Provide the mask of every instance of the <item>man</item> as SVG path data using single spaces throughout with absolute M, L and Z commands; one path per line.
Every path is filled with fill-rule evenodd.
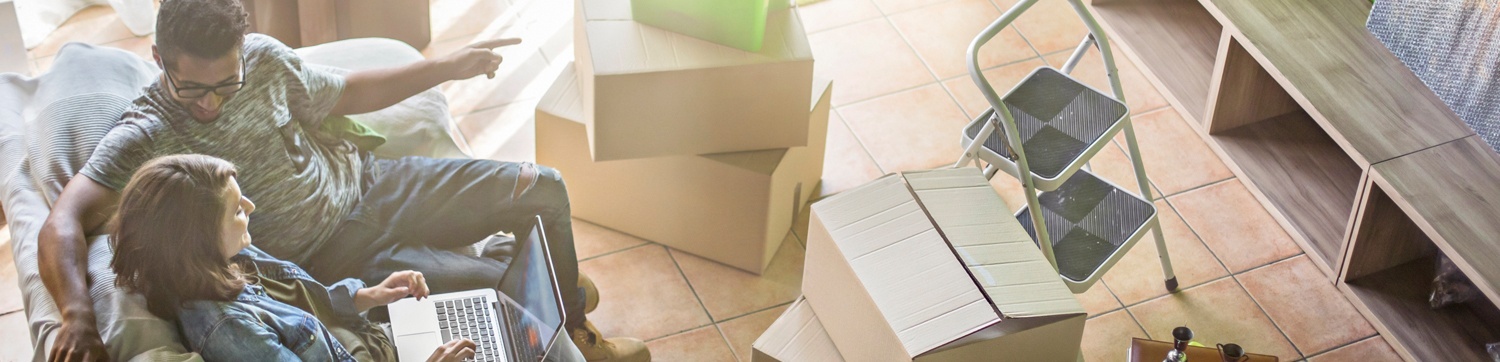
M 264 251 L 304 266 L 322 280 L 378 274 L 375 269 L 407 267 L 423 270 L 436 291 L 493 285 L 504 265 L 464 259 L 444 250 L 469 245 L 499 231 L 527 231 L 534 214 L 542 216 L 568 315 L 568 332 L 588 360 L 643 361 L 650 356 L 640 339 L 602 337 L 583 316 L 598 300 L 591 282 L 579 275 L 572 236 L 570 210 L 563 182 L 556 170 L 527 163 L 409 157 L 397 160 L 377 159 L 321 129 L 325 117 L 373 112 L 447 81 L 494 74 L 503 60 L 490 49 L 521 42 L 516 38 L 477 43 L 448 56 L 394 68 L 336 74 L 306 66 L 287 46 L 261 34 L 244 35 L 249 23 L 239 0 L 164 0 L 159 8 L 154 55 L 163 72 L 102 140 L 84 169 L 64 187 L 38 237 L 42 280 L 64 316 L 50 355 L 53 360 L 106 360 L 86 284 L 86 231 L 97 231 L 112 213 L 122 188 L 136 168 L 152 158 L 170 154 L 199 153 L 230 160 L 240 168 L 244 193 L 261 203 L 250 231 Z M 485 253 L 502 260 L 505 249 L 491 247 Z

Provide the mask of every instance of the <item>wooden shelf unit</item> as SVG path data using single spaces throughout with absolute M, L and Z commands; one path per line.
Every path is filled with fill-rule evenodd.
M 1150 79 L 1157 88 L 1167 90 L 1164 94 L 1172 104 L 1186 111 L 1184 116 L 1196 120 L 1203 118 L 1206 98 L 1212 73 L 1222 27 L 1196 0 L 1093 0 L 1093 12 L 1111 37 L 1151 41 L 1128 42 L 1138 52 L 1125 52 L 1139 64 L 1149 68 L 1148 73 L 1156 75 Z
M 1412 361 L 1487 360 L 1481 344 L 1500 340 L 1500 224 L 1500 157 L 1362 27 L 1369 14 L 1368 0 L 1090 0 L 1090 5 L 1118 52 L 1131 59 L 1276 219 L 1403 358 Z M 1433 311 L 1426 305 L 1437 252 L 1451 257 L 1485 294 L 1486 298 L 1465 308 Z

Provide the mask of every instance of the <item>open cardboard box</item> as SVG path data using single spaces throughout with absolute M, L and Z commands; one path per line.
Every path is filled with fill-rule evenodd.
M 770 150 L 702 155 L 672 156 L 604 162 L 591 161 L 583 117 L 583 101 L 573 65 L 566 68 L 536 107 L 537 162 L 558 169 L 565 177 L 575 217 L 757 274 L 763 271 L 791 228 L 796 211 L 812 197 L 821 178 L 829 112 L 831 82 L 803 85 L 814 98 L 808 103 L 814 107 L 802 111 L 804 134 L 809 135 L 808 146 Z
M 764 333 L 753 342 L 752 362 L 786 362 L 803 361 L 836 362 L 845 361 L 834 345 L 816 314 L 806 302 L 805 298 L 799 297 L 788 308 Z
M 586 126 L 592 160 L 603 161 L 763 150 L 807 146 L 810 139 L 807 114 L 813 73 L 813 56 L 799 16 L 793 8 L 770 13 L 766 20 L 765 40 L 759 52 L 747 52 L 632 21 L 631 0 L 577 0 L 574 29 L 577 74 L 583 101 L 579 121 Z
M 977 168 L 961 168 L 893 174 L 812 204 L 803 289 L 808 301 L 844 358 L 856 361 L 968 361 L 1001 359 L 1019 361 L 1073 361 L 1078 355 L 1086 312 Z

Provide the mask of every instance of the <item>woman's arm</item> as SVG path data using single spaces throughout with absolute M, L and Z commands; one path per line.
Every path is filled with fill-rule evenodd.
M 430 293 L 425 282 L 425 278 L 421 272 L 407 270 L 393 273 L 379 285 L 372 287 L 361 289 L 355 294 L 353 301 L 355 308 L 360 312 L 379 306 L 387 305 L 408 296 L 413 296 L 417 298 L 426 298 Z
M 260 322 L 246 317 L 230 317 L 220 321 L 202 342 L 203 344 L 199 350 L 205 361 L 236 361 L 251 360 L 274 361 L 301 361 L 300 357 L 290 349 L 280 343 L 281 338 L 274 330 Z
M 341 323 L 345 323 L 364 319 L 359 315 L 369 308 L 359 308 L 361 298 L 360 293 L 367 289 L 364 282 L 355 278 L 348 278 L 326 287 L 334 313 L 341 319 Z

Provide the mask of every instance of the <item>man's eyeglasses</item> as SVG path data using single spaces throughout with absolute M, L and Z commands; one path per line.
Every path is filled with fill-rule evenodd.
M 243 57 L 241 57 L 241 68 L 239 76 L 240 81 L 210 86 L 192 87 L 182 87 L 178 86 L 170 71 L 163 67 L 163 73 L 165 73 L 176 95 L 181 98 L 190 99 L 200 98 L 212 92 L 220 96 L 228 96 L 237 92 L 243 88 L 246 83 L 246 64 Z

